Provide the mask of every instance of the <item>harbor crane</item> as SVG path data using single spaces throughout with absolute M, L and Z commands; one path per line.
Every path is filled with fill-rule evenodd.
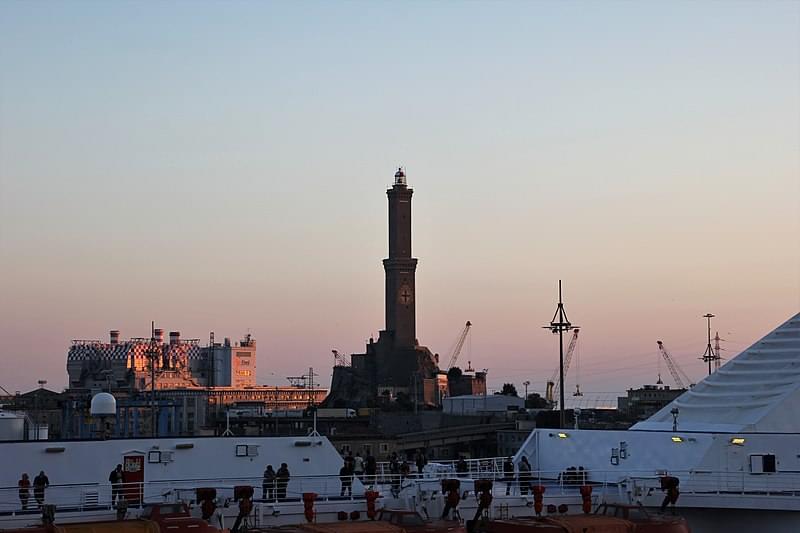
M 452 350 L 447 368 L 448 370 L 452 368 L 456 365 L 457 360 L 463 348 L 464 344 L 472 325 L 470 321 L 467 321 L 456 342 Z
M 555 403 L 555 398 L 559 393 L 561 385 L 558 381 L 559 369 L 556 369 L 551 378 L 547 383 L 546 387 L 545 398 L 548 403 L 553 404 Z M 564 359 L 564 375 L 566 375 L 569 369 L 578 340 L 579 329 L 575 329 L 567 349 Z M 579 395 L 582 396 L 582 394 L 578 394 L 580 391 L 578 387 L 575 396 Z
M 694 384 L 688 376 L 677 364 L 664 346 L 663 342 L 659 340 L 657 343 L 659 352 L 665 361 L 670 372 L 677 386 L 682 389 L 693 387 Z

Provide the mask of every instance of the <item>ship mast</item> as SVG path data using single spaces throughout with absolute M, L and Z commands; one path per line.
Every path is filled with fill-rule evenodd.
M 563 305 L 562 296 L 562 283 L 559 279 L 559 299 L 556 311 L 549 325 L 543 326 L 543 328 L 548 329 L 553 333 L 559 335 L 559 400 L 560 422 L 559 428 L 565 428 L 565 410 L 564 387 L 564 351 L 563 336 L 564 332 L 569 331 L 577 327 L 572 325 L 568 319 Z

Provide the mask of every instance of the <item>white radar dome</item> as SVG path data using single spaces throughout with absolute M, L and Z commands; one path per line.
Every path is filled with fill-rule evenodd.
M 102 391 L 94 396 L 91 401 L 90 412 L 92 416 L 116 416 L 116 401 L 113 395 Z

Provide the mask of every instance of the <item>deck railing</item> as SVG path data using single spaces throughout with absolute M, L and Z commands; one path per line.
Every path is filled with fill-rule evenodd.
M 530 473 L 529 483 L 520 483 L 518 471 L 509 480 L 502 468 L 503 459 L 468 460 L 468 472 L 455 473 L 455 464 L 437 462 L 427 465 L 422 474 L 411 472 L 407 475 L 392 474 L 387 463 L 381 463 L 375 476 L 353 477 L 352 491 L 343 492 L 339 475 L 291 476 L 283 495 L 277 482 L 264 490 L 262 477 L 202 478 L 125 483 L 120 489 L 126 499 L 133 500 L 132 507 L 147 503 L 182 501 L 194 503 L 196 488 L 216 488 L 219 500 L 232 499 L 234 487 L 248 484 L 255 489 L 254 500 L 264 503 L 299 502 L 306 491 L 318 493 L 318 501 L 350 499 L 363 499 L 366 489 L 373 488 L 386 498 L 408 494 L 437 492 L 441 489 L 440 480 L 455 478 L 462 480 L 461 490 L 474 499 L 472 479 L 489 479 L 495 481 L 493 492 L 496 497 L 533 496 L 523 485 L 542 485 L 546 487 L 545 497 L 578 495 L 580 485 L 591 484 L 595 501 L 633 501 L 661 493 L 660 477 L 666 473 L 650 471 L 633 472 L 603 471 L 535 471 Z M 772 497 L 781 496 L 800 499 L 800 472 L 786 472 L 756 474 L 745 472 L 720 472 L 695 470 L 667 473 L 680 479 L 680 492 L 684 495 L 740 495 Z M 44 491 L 44 503 L 56 505 L 57 512 L 112 508 L 112 488 L 110 482 L 77 484 L 51 485 Z M 35 490 L 30 487 L 27 509 L 23 509 L 18 487 L 0 487 L 0 515 L 39 513 Z

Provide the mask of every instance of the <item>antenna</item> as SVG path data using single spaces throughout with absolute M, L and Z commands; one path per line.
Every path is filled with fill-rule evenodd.
M 711 330 L 710 325 L 711 318 L 715 318 L 715 314 L 708 313 L 702 316 L 707 319 L 707 324 L 708 340 L 706 349 L 700 359 L 708 363 L 708 374 L 712 375 L 712 362 L 716 370 L 719 368 L 719 352 L 715 353 L 714 349 L 712 348 L 710 330 Z

